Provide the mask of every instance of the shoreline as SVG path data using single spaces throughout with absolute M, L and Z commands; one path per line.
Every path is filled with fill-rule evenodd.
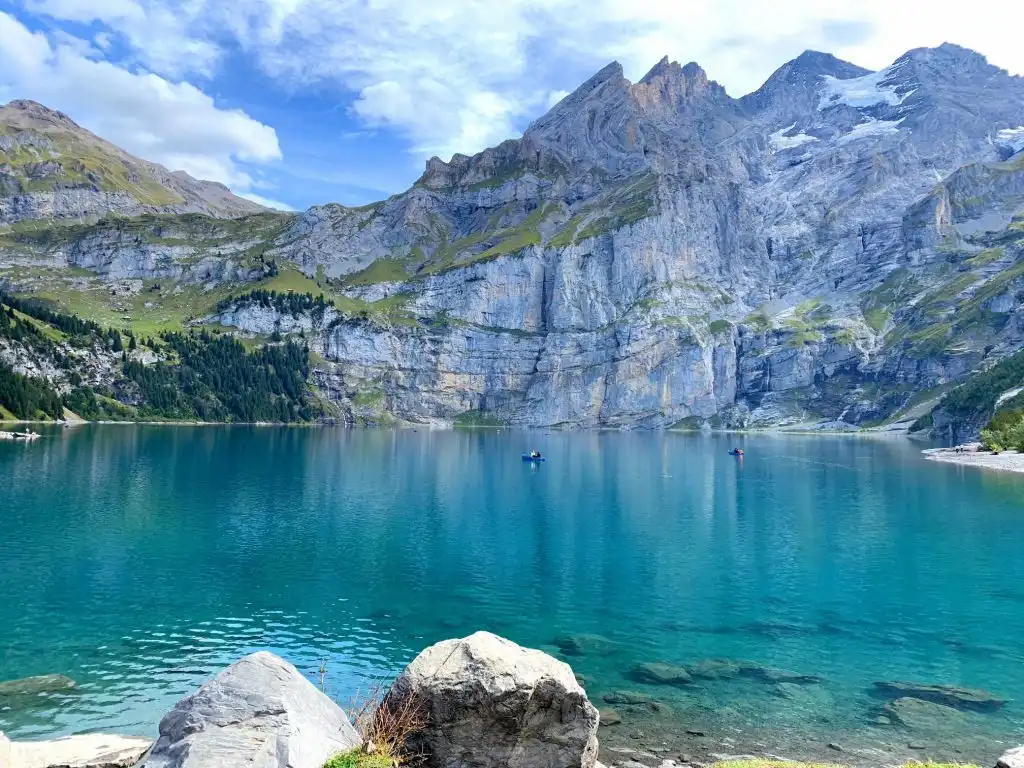
M 348 429 L 387 429 L 401 431 L 435 430 L 498 431 L 510 430 L 556 432 L 586 432 L 651 433 L 695 435 L 770 435 L 798 436 L 891 438 L 916 439 L 903 428 L 880 428 L 874 427 L 843 430 L 815 429 L 801 425 L 736 429 L 651 428 L 626 429 L 608 426 L 561 428 L 553 426 L 432 424 L 401 423 L 384 425 L 352 425 L 337 421 L 281 422 L 218 422 L 183 420 L 92 420 L 81 419 L 59 420 L 23 419 L 0 419 L 0 428 L 24 425 L 37 425 L 59 427 L 76 427 L 86 425 L 120 425 L 222 427 L 294 427 L 307 428 L 340 427 Z
M 1024 453 L 1019 453 L 1015 451 L 1006 451 L 996 454 L 971 446 L 972 450 L 957 452 L 955 448 L 938 448 L 922 450 L 922 454 L 930 461 L 996 471 L 1014 473 L 1024 473 Z

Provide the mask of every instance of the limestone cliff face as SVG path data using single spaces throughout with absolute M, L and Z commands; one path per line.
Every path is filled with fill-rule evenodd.
M 257 278 L 263 263 L 294 264 L 336 298 L 336 314 L 316 319 L 227 310 L 216 321 L 255 333 L 302 331 L 324 359 L 316 384 L 352 418 L 393 418 L 417 423 L 494 422 L 538 426 L 755 426 L 802 423 L 837 429 L 912 417 L 951 384 L 1024 343 L 1024 78 L 1012 77 L 966 49 L 947 45 L 911 51 L 878 73 L 810 51 L 781 67 L 756 93 L 734 100 L 696 65 L 663 61 L 636 84 L 611 63 L 531 125 L 522 136 L 471 157 L 433 158 L 410 191 L 360 209 L 328 205 L 212 236 L 147 235 L 136 241 L 93 229 L 57 244 L 38 244 L 34 253 L 117 277 L 155 277 L 219 285 Z
M 379 393 L 380 410 L 411 421 L 447 421 L 481 415 L 513 424 L 586 426 L 765 425 L 806 422 L 840 429 L 909 413 L 922 396 L 970 373 L 987 357 L 1016 349 L 1021 341 L 1020 271 L 1024 165 L 1013 140 L 1024 119 L 1024 80 L 1009 76 L 972 52 L 949 45 L 910 52 L 877 74 L 822 54 L 808 53 L 787 64 L 756 93 L 734 101 L 696 66 L 661 62 L 636 85 L 614 64 L 602 70 L 515 140 L 471 158 L 434 159 L 411 192 L 368 209 L 314 208 L 298 221 L 280 258 L 293 258 L 310 271 L 323 264 L 354 299 L 401 302 L 403 321 L 353 320 L 327 330 L 325 355 L 334 365 L 329 387 L 341 401 L 367 389 Z M 387 263 L 386 279 L 374 279 L 374 268 Z

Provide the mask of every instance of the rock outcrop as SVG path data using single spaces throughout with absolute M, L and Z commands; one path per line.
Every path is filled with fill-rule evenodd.
M 324 694 L 313 686 L 295 667 L 270 653 L 259 652 L 243 658 L 206 683 L 195 693 L 182 700 L 161 720 L 158 739 L 144 759 L 139 763 L 139 768 L 319 768 L 333 755 L 360 746 L 362 742 L 344 712 Z
M 432 768 L 593 768 L 597 756 L 599 715 L 576 680 L 569 666 L 537 650 L 527 649 L 489 633 L 479 632 L 463 639 L 443 641 L 423 651 L 394 682 L 384 706 L 406 707 L 410 702 L 422 712 L 426 725 L 412 737 L 408 746 L 414 753 L 422 753 Z

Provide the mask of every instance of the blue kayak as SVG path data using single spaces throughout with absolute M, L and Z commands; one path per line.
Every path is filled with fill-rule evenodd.
M 522 461 L 527 462 L 542 462 L 546 461 L 546 458 L 542 456 L 540 457 L 534 457 L 529 454 L 521 454 Z

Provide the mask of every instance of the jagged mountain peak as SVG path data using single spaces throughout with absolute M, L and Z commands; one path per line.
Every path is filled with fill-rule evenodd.
M 533 122 L 527 129 L 526 134 L 541 132 L 549 125 L 558 122 L 565 114 L 575 111 L 583 104 L 597 100 L 606 100 L 622 94 L 631 85 L 625 77 L 622 66 L 619 62 L 613 61 L 604 67 L 556 104 L 545 114 Z
M 997 71 L 1003 71 L 990 64 L 984 55 L 973 50 L 953 43 L 945 42 L 935 47 L 921 47 L 909 50 L 895 61 L 894 66 L 907 62 L 929 65 L 947 67 L 954 64 L 959 70 L 978 70 L 989 69 Z
M 996 88 L 1007 87 L 1016 90 L 1024 87 L 1024 77 L 1010 75 L 1006 70 L 989 63 L 985 56 L 973 50 L 951 43 L 944 43 L 936 47 L 925 47 L 913 49 L 901 56 L 883 71 L 891 82 L 921 88 L 923 93 L 951 88 L 956 89 Z
M 1001 71 L 989 66 L 980 54 L 946 43 L 935 49 L 916 49 L 877 73 L 823 51 L 807 50 L 778 68 L 757 91 L 736 101 L 695 62 L 681 64 L 665 55 L 636 84 L 628 81 L 619 62 L 608 63 L 529 126 L 521 138 L 484 151 L 472 157 L 456 154 L 448 162 L 431 157 L 417 186 L 432 188 L 495 183 L 531 172 L 552 177 L 585 174 L 595 167 L 619 176 L 648 169 L 674 171 L 690 162 L 683 156 L 701 145 L 710 146 L 741 133 L 762 147 L 765 136 L 772 148 L 792 148 L 821 140 L 813 149 L 825 149 L 833 139 L 843 146 L 862 138 L 906 136 L 922 118 L 926 123 L 934 89 L 916 67 L 939 58 L 981 66 L 980 78 Z M 967 87 L 976 87 L 969 67 L 950 66 L 948 75 L 954 82 L 967 77 Z M 1003 120 L 978 136 L 1017 126 Z M 947 130 L 926 125 L 928 132 Z
M 647 82 L 655 78 L 663 75 L 670 70 L 680 68 L 678 62 L 674 62 L 666 55 L 657 63 L 651 69 L 639 82 Z
M 776 79 L 787 79 L 792 80 L 802 77 L 816 77 L 829 76 L 839 79 L 847 79 L 868 74 L 870 70 L 837 57 L 832 54 L 811 50 L 806 50 L 798 56 L 780 67 L 766 82 Z
M 831 54 L 808 50 L 778 68 L 759 89 L 739 100 L 744 108 L 753 112 L 769 112 L 775 119 L 788 120 L 808 111 L 817 102 L 819 92 L 825 79 L 847 80 L 870 74 L 870 70 L 840 59 Z
M 690 62 L 684 65 L 665 56 L 643 77 L 638 81 L 637 85 L 648 84 L 657 80 L 672 79 L 681 79 L 691 81 L 708 81 L 708 75 L 697 62 Z
M 724 93 L 724 89 L 716 82 L 710 80 L 704 69 L 694 61 L 681 66 L 678 61 L 672 61 L 666 56 L 630 89 L 635 95 L 650 93 L 657 90 L 677 101 L 701 95 L 708 90 Z

